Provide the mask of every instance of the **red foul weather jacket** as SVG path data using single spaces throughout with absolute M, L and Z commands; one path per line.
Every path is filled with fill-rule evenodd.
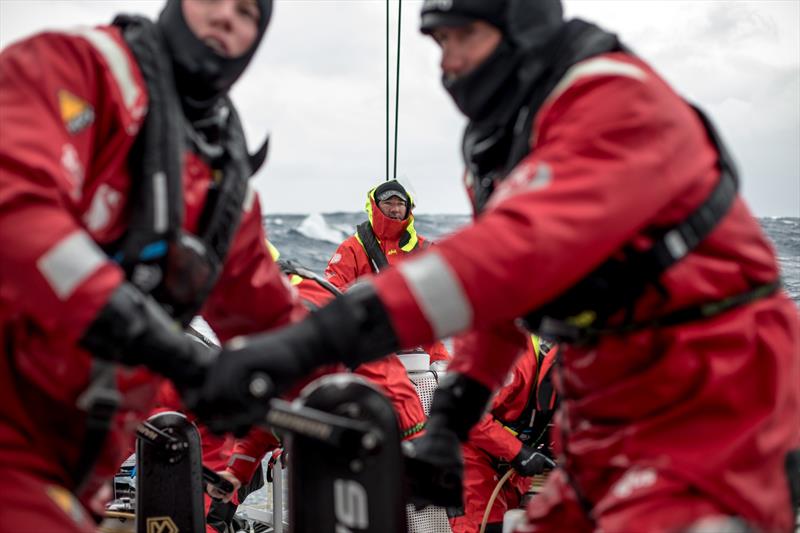
M 13 468 L 35 473 L 75 491 L 75 468 L 84 441 L 85 413 L 76 404 L 88 385 L 93 364 L 91 356 L 76 344 L 114 290 L 125 280 L 122 270 L 99 248 L 123 235 L 129 211 L 135 208 L 128 200 L 131 183 L 127 158 L 147 110 L 148 96 L 139 68 L 116 28 L 101 27 L 68 33 L 45 33 L 9 46 L 0 56 L 0 246 L 4 250 L 0 268 L 0 342 L 5 348 L 0 361 L 0 469 Z M 221 340 L 286 324 L 300 307 L 266 249 L 258 199 L 252 190 L 242 206 L 244 212 L 221 275 L 202 313 Z M 149 411 L 161 379 L 141 368 L 119 368 L 114 379 L 124 399 L 83 495 L 89 497 L 99 483 L 114 473 L 131 441 L 131 431 Z M 184 230 L 195 231 L 210 180 L 210 169 L 199 156 L 187 152 L 184 162 Z
M 384 389 L 397 409 L 403 435 L 407 437 L 416 436 L 422 430 L 426 418 L 420 401 L 414 387 L 410 385 L 405 368 L 396 356 L 392 355 L 379 360 L 359 366 L 355 372 L 366 377 Z M 370 224 L 382 250 L 391 266 L 408 255 L 428 247 L 429 243 L 425 238 L 417 233 L 414 227 L 414 217 L 411 213 L 402 221 L 389 218 L 380 211 L 374 198 L 374 189 L 367 193 L 366 209 Z M 343 241 L 332 256 L 325 270 L 325 277 L 340 290 L 344 290 L 358 278 L 373 273 L 372 263 L 357 234 Z M 427 344 L 427 348 L 431 362 L 449 359 L 449 355 L 441 341 Z
M 703 202 L 719 179 L 718 156 L 696 114 L 647 64 L 622 52 L 604 54 L 574 65 L 534 117 L 530 154 L 515 167 L 473 224 L 373 280 L 403 346 L 412 346 L 468 329 L 492 337 L 494 330 L 539 307 L 572 286 L 624 245 L 647 247 L 649 229 L 678 224 Z M 708 319 L 618 336 L 605 336 L 594 347 L 568 347 L 561 353 L 564 379 L 559 420 L 569 470 L 591 506 L 602 530 L 605 518 L 670 480 L 714 502 L 718 512 L 741 516 L 761 528 L 784 531 L 791 529 L 790 498 L 784 467 L 787 452 L 800 443 L 800 329 L 797 309 L 783 291 Z M 636 304 L 635 319 L 654 318 L 680 308 L 723 299 L 777 279 L 778 268 L 772 247 L 742 199 L 738 197 L 724 219 L 702 243 L 661 277 L 668 299 L 651 287 Z M 514 360 L 510 357 L 456 357 L 449 367 L 496 389 Z

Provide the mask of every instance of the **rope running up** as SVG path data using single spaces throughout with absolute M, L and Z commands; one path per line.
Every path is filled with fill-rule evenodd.
M 394 148 L 393 159 L 393 179 L 397 180 L 397 157 L 399 114 L 399 91 L 400 69 L 401 30 L 402 10 L 402 0 L 398 0 L 397 48 L 396 69 L 395 100 Z M 385 180 L 389 182 L 389 169 L 390 121 L 390 78 L 389 74 L 390 62 L 390 54 L 389 50 L 390 40 L 389 7 L 389 0 L 386 0 L 386 110 L 386 167 Z

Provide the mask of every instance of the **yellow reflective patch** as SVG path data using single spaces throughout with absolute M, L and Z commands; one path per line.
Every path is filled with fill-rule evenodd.
M 278 249 L 267 239 L 265 239 L 266 245 L 273 261 L 277 262 L 280 257 L 280 253 Z
M 567 322 L 572 325 L 579 327 L 588 327 L 595 321 L 596 317 L 596 312 L 589 310 L 587 310 L 567 319 Z
M 398 253 L 396 249 L 391 249 L 386 252 L 387 257 L 389 255 L 396 255 Z
M 179 529 L 174 522 L 169 516 L 165 516 L 161 517 L 157 517 L 147 518 L 146 525 L 146 529 L 147 533 L 179 533 Z
M 64 89 L 58 90 L 58 100 L 61 117 L 69 133 L 74 135 L 88 126 L 93 122 L 95 115 L 92 106 L 84 100 Z
M 518 436 L 519 433 L 511 428 L 505 425 L 501 424 L 502 427 L 510 433 L 515 436 Z
M 46 493 L 55 504 L 71 519 L 77 524 L 85 524 L 88 519 L 81 505 L 77 500 L 72 493 L 63 487 L 55 485 L 48 485 L 46 488 Z

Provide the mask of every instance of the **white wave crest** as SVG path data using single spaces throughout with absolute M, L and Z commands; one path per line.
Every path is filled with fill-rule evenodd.
M 328 225 L 322 215 L 318 213 L 314 213 L 307 216 L 297 228 L 297 231 L 304 236 L 309 238 L 338 244 L 345 239 L 347 235 L 342 231 Z

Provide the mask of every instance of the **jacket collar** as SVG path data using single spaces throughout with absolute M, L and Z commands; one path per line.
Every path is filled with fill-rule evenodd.
M 368 192 L 365 210 L 368 215 L 369 221 L 375 235 L 379 241 L 397 241 L 400 248 L 406 252 L 413 250 L 417 246 L 418 239 L 416 231 L 414 227 L 414 218 L 410 205 L 408 216 L 403 220 L 398 220 L 392 219 L 383 214 L 377 205 L 374 195 L 375 187 Z

